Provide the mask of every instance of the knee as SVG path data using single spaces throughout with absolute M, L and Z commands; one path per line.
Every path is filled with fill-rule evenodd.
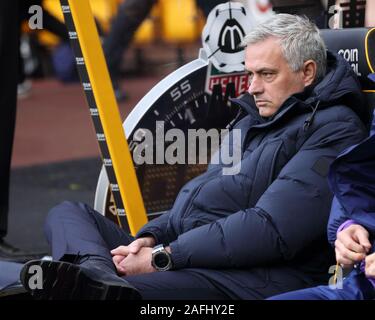
M 51 209 L 48 213 L 45 223 L 44 227 L 45 233 L 49 233 L 51 227 L 60 224 L 64 220 L 69 219 L 73 215 L 75 216 L 85 214 L 83 215 L 87 215 L 87 210 L 85 204 L 78 202 L 64 201 Z

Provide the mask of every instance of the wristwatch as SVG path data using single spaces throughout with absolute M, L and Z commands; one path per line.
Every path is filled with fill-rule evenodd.
M 169 252 L 167 252 L 163 244 L 159 244 L 153 248 L 152 255 L 152 259 L 151 263 L 154 268 L 159 271 L 166 271 L 171 269 L 173 265 L 172 262 L 171 256 Z

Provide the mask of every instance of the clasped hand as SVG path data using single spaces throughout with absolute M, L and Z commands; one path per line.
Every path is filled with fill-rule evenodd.
M 146 237 L 144 238 L 140 238 L 135 240 L 127 246 L 120 246 L 112 250 L 111 251 L 113 261 L 119 275 L 124 276 L 134 275 L 138 274 L 154 272 L 156 271 L 151 264 L 152 251 L 155 244 L 155 241 L 153 237 Z

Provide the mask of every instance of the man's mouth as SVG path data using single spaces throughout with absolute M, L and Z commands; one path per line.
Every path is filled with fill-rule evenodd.
M 264 100 L 256 100 L 256 105 L 259 107 L 265 107 L 268 103 L 268 101 Z

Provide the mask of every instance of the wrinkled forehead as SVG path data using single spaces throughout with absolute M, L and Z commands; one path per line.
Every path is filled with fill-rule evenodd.
M 272 68 L 279 69 L 288 64 L 283 54 L 280 43 L 280 40 L 274 37 L 270 37 L 266 39 L 253 44 L 249 44 L 245 49 L 245 68 L 250 71 L 255 71 L 261 68 Z

